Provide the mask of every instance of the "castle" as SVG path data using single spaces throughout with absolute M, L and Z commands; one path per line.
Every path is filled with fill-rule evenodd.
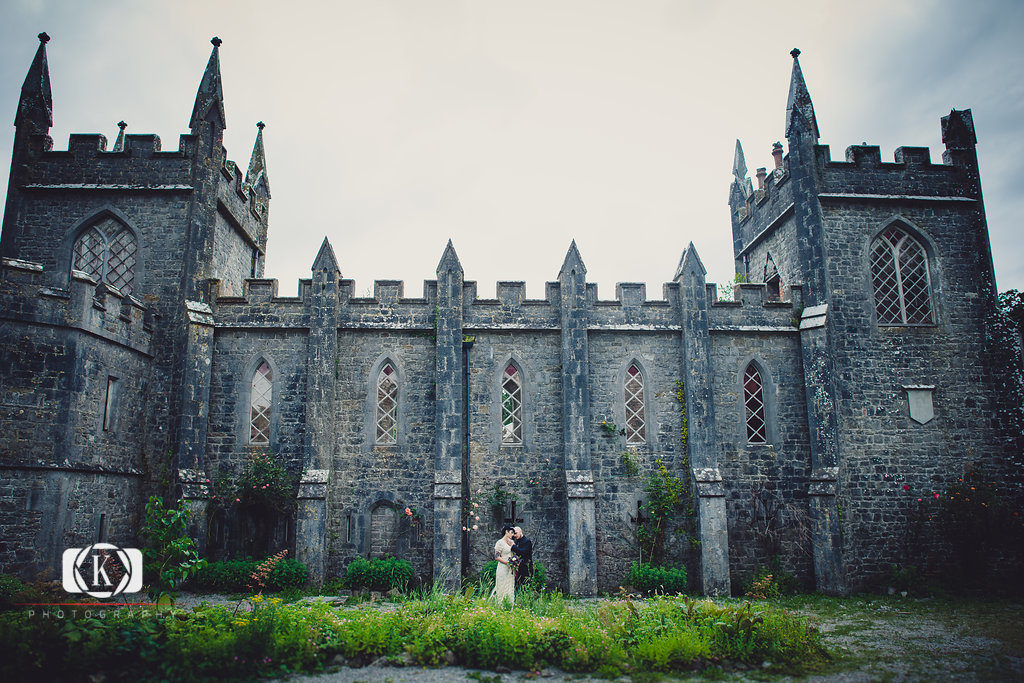
M 214 557 L 245 547 L 247 526 L 208 505 L 215 472 L 238 472 L 249 453 L 267 453 L 298 478 L 296 513 L 264 522 L 271 547 L 288 547 L 318 581 L 338 575 L 353 557 L 394 554 L 410 559 L 420 575 L 447 583 L 486 561 L 499 524 L 514 519 L 528 529 L 550 581 L 577 596 L 617 589 L 638 553 L 637 528 L 646 479 L 661 467 L 688 483 L 693 525 L 667 542 L 667 560 L 688 565 L 693 587 L 704 594 L 728 594 L 742 577 L 773 558 L 819 591 L 841 593 L 866 585 L 900 561 L 908 514 L 903 486 L 936 488 L 961 476 L 970 460 L 1019 476 L 1020 430 L 1004 409 L 1020 401 L 1002 381 L 1010 356 L 992 329 L 996 292 L 970 109 L 942 117 L 943 163 L 932 163 L 927 148 L 903 147 L 884 163 L 877 146 L 853 145 L 838 162 L 819 141 L 815 111 L 794 50 L 785 135 L 788 153 L 776 142 L 773 169 L 758 169 L 753 187 L 738 141 L 729 201 L 738 285 L 721 301 L 691 242 L 657 300 L 640 284 L 620 283 L 614 300 L 599 300 L 574 241 L 543 299 L 525 299 L 523 282 L 499 282 L 495 299 L 479 298 L 449 241 L 421 298 L 406 298 L 400 281 L 376 281 L 372 297 L 357 297 L 326 238 L 295 298 L 277 296 L 277 280 L 263 279 L 271 196 L 261 125 L 246 171 L 228 159 L 221 142 L 226 123 L 216 37 L 188 125 L 175 150 L 164 151 L 158 136 L 120 133 L 110 150 L 104 135 L 71 135 L 67 151 L 54 150 L 45 33 L 21 90 L 0 250 L 0 572 L 56 576 L 62 550 L 102 540 L 134 546 L 146 496 L 168 490 L 188 502 L 202 550 Z

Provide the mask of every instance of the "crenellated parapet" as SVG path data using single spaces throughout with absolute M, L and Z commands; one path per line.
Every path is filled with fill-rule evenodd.
M 242 233 L 250 244 L 261 252 L 265 252 L 267 233 L 267 203 L 247 181 L 245 172 L 233 161 L 226 159 L 226 149 L 224 153 L 225 162 L 221 167 L 221 172 L 218 177 L 217 198 L 219 212 L 234 228 Z
M 437 281 L 424 280 L 424 297 L 405 297 L 404 282 L 399 280 L 375 280 L 371 296 L 353 296 L 358 289 L 352 279 L 341 279 L 333 301 L 339 329 L 392 330 L 433 333 L 437 315 Z M 544 299 L 526 298 L 524 282 L 498 282 L 494 299 L 477 297 L 477 282 L 467 280 L 463 285 L 463 328 L 467 334 L 488 331 L 556 331 L 560 329 L 559 282 L 546 282 Z M 645 283 L 617 283 L 614 300 L 600 299 L 597 283 L 586 283 L 583 308 L 587 329 L 595 331 L 650 332 L 678 332 L 682 325 L 678 282 L 663 283 L 661 299 L 648 299 Z M 277 279 L 245 279 L 242 296 L 220 296 L 215 285 L 212 296 L 217 328 L 305 328 L 313 294 L 310 280 L 300 280 L 296 297 L 279 297 Z M 801 287 L 789 288 L 789 300 L 781 301 L 770 297 L 763 283 L 744 283 L 735 287 L 735 299 L 719 301 L 717 284 L 709 283 L 706 287 L 712 329 L 739 330 L 761 326 L 785 328 L 803 305 Z
M 866 199 L 906 199 L 967 201 L 977 199 L 979 190 L 972 179 L 976 174 L 976 163 L 931 163 L 929 148 L 923 147 L 900 147 L 895 150 L 893 162 L 882 162 L 880 147 L 871 145 L 854 145 L 846 148 L 844 161 L 832 160 L 829 145 L 816 145 L 815 150 L 815 161 L 820 174 L 821 199 L 842 198 L 860 196 Z
M 92 337 L 112 343 L 146 356 L 151 355 L 153 319 L 151 314 L 143 303 L 131 296 L 123 294 L 107 283 L 98 283 L 84 272 L 72 271 L 69 288 L 59 290 L 48 285 L 41 264 L 5 258 L 0 261 L 0 315 L 4 321 L 73 329 L 86 333 Z
M 19 187 L 24 190 L 120 190 L 187 191 L 192 189 L 192 167 L 195 155 L 195 139 L 193 135 L 180 135 L 178 150 L 162 151 L 160 137 L 154 134 L 133 134 L 125 136 L 123 150 L 108 151 L 106 136 L 97 134 L 71 134 L 67 150 L 53 150 L 53 140 L 47 135 L 38 134 L 30 136 L 17 176 Z
M 785 332 L 798 333 L 800 311 L 804 308 L 802 287 L 796 286 L 789 288 L 789 300 L 778 300 L 771 297 L 764 283 L 742 283 L 734 286 L 733 298 L 725 300 L 720 299 L 717 285 L 709 282 L 706 286 L 710 332 L 758 333 L 763 332 Z

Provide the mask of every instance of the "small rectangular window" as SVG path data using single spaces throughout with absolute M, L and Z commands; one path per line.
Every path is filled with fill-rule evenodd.
M 258 258 L 258 250 L 255 248 L 252 249 L 251 257 L 250 278 L 257 278 Z
M 115 416 L 116 403 L 118 384 L 118 379 L 112 376 L 108 378 L 104 405 L 103 422 L 103 431 L 114 431 L 116 423 Z
M 99 516 L 97 535 L 97 542 L 101 543 L 106 541 L 107 535 L 107 527 L 106 514 L 102 512 Z

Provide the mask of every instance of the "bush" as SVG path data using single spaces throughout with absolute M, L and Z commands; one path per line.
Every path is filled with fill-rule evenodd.
M 414 576 L 413 568 L 407 560 L 388 557 L 369 560 L 360 557 L 355 559 L 346 567 L 345 576 L 345 584 L 352 589 L 364 588 L 375 591 L 385 592 L 395 589 L 405 592 Z
M 643 563 L 632 562 L 627 580 L 628 584 L 645 595 L 657 593 L 666 594 L 681 593 L 685 592 L 687 585 L 687 573 L 685 567 L 681 566 L 677 567 L 659 566 Z
M 4 610 L 12 608 L 14 603 L 20 601 L 20 595 L 27 591 L 28 587 L 22 580 L 15 576 L 7 574 L 0 574 L 0 610 Z
M 252 577 L 261 561 L 249 558 L 207 563 L 206 567 L 198 570 L 189 585 L 192 590 L 223 593 L 237 593 L 246 592 L 251 589 Z M 273 592 L 304 585 L 308 578 L 308 568 L 299 561 L 292 559 L 284 559 L 277 563 L 266 579 L 265 591 Z
M 206 560 L 199 558 L 194 541 L 187 533 L 187 524 L 191 516 L 183 499 L 176 507 L 166 507 L 161 497 L 151 496 L 146 505 L 145 522 L 141 533 L 147 543 L 143 549 L 145 574 L 151 577 L 156 576 L 153 585 L 154 592 L 177 591 L 198 570 L 206 564 Z

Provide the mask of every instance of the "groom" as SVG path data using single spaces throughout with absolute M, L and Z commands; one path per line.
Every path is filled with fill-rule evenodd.
M 521 527 L 515 526 L 513 535 L 514 543 L 512 550 L 520 559 L 515 575 L 515 585 L 517 589 L 532 579 L 534 570 L 532 558 L 532 552 L 533 546 L 532 541 L 524 536 Z

